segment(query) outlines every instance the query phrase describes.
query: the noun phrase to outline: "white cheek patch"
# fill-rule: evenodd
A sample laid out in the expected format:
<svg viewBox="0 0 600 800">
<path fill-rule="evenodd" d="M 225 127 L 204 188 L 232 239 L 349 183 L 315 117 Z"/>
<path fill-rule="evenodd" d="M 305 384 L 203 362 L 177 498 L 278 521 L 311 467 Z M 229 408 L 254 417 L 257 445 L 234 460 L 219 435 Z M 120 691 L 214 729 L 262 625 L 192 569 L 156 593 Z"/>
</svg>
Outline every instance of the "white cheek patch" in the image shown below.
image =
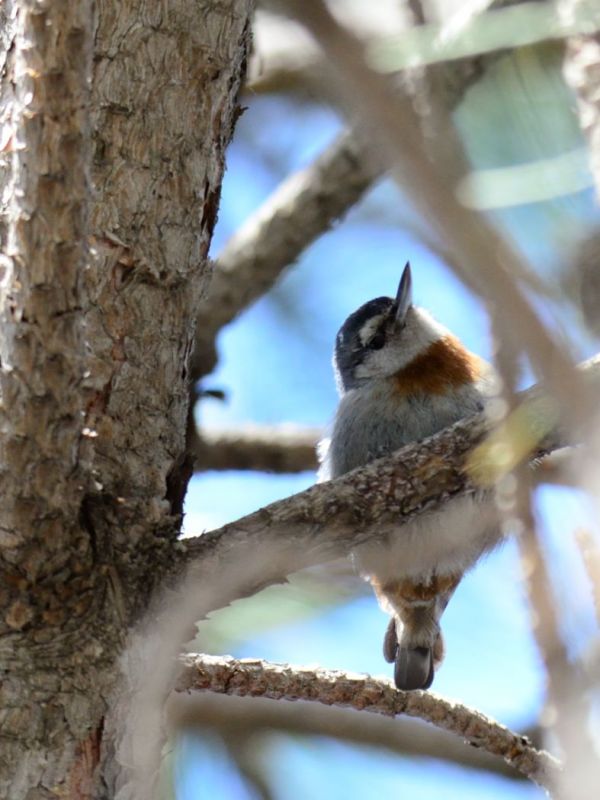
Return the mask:
<svg viewBox="0 0 600 800">
<path fill-rule="evenodd" d="M 370 318 L 360 329 L 358 334 L 361 345 L 364 346 L 370 341 L 376 332 L 384 318 L 383 314 Z"/>
</svg>

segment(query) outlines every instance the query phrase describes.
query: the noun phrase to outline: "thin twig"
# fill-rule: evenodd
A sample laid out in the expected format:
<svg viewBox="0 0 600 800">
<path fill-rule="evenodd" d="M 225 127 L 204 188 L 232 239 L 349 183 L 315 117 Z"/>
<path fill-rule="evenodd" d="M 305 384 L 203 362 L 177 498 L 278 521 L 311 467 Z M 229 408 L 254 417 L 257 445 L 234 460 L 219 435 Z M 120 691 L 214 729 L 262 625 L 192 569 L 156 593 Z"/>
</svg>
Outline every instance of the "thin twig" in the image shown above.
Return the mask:
<svg viewBox="0 0 600 800">
<path fill-rule="evenodd" d="M 597 794 L 597 756 L 593 738 L 589 733 L 590 709 L 586 693 L 581 690 L 583 685 L 581 665 L 570 663 L 566 647 L 560 635 L 556 603 L 538 536 L 534 527 L 533 515 L 531 511 L 523 519 L 523 529 L 518 539 L 523 565 L 523 572 L 532 610 L 532 628 L 545 668 L 548 680 L 548 707 L 546 711 L 547 723 L 556 735 L 564 758 L 565 770 L 555 787 L 558 797 L 566 799 L 576 796 L 582 800 L 593 800 Z M 520 512 L 522 517 L 525 510 L 521 501 Z"/>
<path fill-rule="evenodd" d="M 559 762 L 547 752 L 538 750 L 524 737 L 518 735 L 479 712 L 462 705 L 448 701 L 430 692 L 402 692 L 394 688 L 390 682 L 360 675 L 328 670 L 272 664 L 262 661 L 190 654 L 182 657 L 184 668 L 175 686 L 176 692 L 210 691 L 228 694 L 258 696 L 274 699 L 307 700 L 377 713 L 393 717 L 403 714 L 418 718 L 459 736 L 471 745 L 501 757 L 529 778 L 545 788 L 550 788 L 560 767 Z"/>
</svg>

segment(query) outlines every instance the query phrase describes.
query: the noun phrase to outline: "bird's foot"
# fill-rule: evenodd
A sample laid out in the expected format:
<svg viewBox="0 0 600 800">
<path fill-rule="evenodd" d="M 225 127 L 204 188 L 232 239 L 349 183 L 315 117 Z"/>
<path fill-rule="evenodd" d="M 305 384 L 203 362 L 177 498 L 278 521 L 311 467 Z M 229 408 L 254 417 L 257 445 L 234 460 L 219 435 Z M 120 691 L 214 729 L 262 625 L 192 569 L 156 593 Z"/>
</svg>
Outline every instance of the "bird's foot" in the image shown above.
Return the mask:
<svg viewBox="0 0 600 800">
<path fill-rule="evenodd" d="M 396 626 L 396 621 L 394 617 L 392 617 L 389 622 L 384 638 L 383 647 L 383 653 L 385 660 L 389 663 L 395 663 L 396 655 L 398 648 L 398 640 Z"/>
</svg>

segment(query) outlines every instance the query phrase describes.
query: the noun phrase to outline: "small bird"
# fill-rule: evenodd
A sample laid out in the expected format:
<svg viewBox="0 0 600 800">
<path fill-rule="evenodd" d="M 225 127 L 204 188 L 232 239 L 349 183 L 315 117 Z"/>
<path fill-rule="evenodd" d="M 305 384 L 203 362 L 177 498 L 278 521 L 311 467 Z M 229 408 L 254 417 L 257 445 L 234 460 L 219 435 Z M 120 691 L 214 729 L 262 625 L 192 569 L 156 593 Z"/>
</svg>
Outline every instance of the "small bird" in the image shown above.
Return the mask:
<svg viewBox="0 0 600 800">
<path fill-rule="evenodd" d="M 467 350 L 460 341 L 422 309 L 413 305 L 410 263 L 405 264 L 395 299 L 381 296 L 366 303 L 348 317 L 337 334 L 333 362 L 340 399 L 330 439 L 321 442 L 319 480 L 334 478 L 404 446 L 429 436 L 483 409 L 494 373 L 484 361 Z M 445 652 L 439 621 L 464 572 L 499 540 L 498 528 L 481 498 L 466 497 L 450 500 L 440 511 L 429 512 L 403 526 L 388 544 L 362 546 L 354 555 L 362 572 L 372 585 L 382 608 L 392 615 L 384 640 L 384 658 L 394 665 L 394 680 L 398 689 L 428 689 Z"/>
</svg>

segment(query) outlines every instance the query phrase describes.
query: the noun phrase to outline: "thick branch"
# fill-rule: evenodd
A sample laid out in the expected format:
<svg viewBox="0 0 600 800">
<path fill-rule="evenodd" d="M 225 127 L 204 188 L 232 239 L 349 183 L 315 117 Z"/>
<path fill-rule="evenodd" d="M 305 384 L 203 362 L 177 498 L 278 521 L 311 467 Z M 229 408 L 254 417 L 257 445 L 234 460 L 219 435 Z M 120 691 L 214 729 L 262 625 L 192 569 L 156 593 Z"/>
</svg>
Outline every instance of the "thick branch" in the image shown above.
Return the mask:
<svg viewBox="0 0 600 800">
<path fill-rule="evenodd" d="M 3 401 L 0 405 L 0 660 L 3 667 L 0 763 L 0 797 L 28 798 L 114 796 L 114 782 L 123 790 L 113 731 L 105 716 L 118 676 L 117 655 L 124 648 L 127 625 L 145 609 L 161 564 L 169 567 L 189 469 L 184 457 L 188 378 L 187 363 L 194 334 L 194 316 L 206 268 L 205 258 L 216 217 L 225 150 L 238 114 L 237 95 L 249 41 L 250 0 L 175 0 L 168 4 L 142 4 L 135 0 L 70 1 L 16 0 L 2 4 L 0 39 L 0 119 L 4 124 L 0 158 L 11 167 L 0 202 L 0 233 L 8 232 L 0 265 L 0 383 Z M 100 751 L 107 756 L 107 767 L 100 781 Z"/>
<path fill-rule="evenodd" d="M 201 434 L 197 432 L 190 451 L 195 458 L 195 471 L 218 470 L 251 470 L 282 473 L 293 473 L 317 469 L 316 444 L 320 435 L 320 430 L 283 425 L 281 426 L 244 426 L 237 430 L 229 429 L 220 431 L 210 430 L 203 430 Z"/>
<path fill-rule="evenodd" d="M 332 706 L 325 707 L 309 702 L 271 702 L 266 699 L 220 695 L 193 692 L 191 696 L 181 692 L 176 692 L 170 697 L 167 711 L 170 724 L 177 728 L 213 728 L 226 734 L 231 731 L 252 735 L 276 731 L 293 735 L 324 736 L 357 745 L 381 749 L 401 757 L 433 758 L 469 769 L 482 770 L 514 779 L 522 779 L 523 775 L 508 764 L 480 749 L 465 746 L 454 735 L 426 726 L 422 722 L 406 718 L 392 719 L 375 714 L 358 717 L 355 710 Z M 535 746 L 540 737 L 537 728 L 526 734 Z"/>
<path fill-rule="evenodd" d="M 184 669 L 176 685 L 177 692 L 209 691 L 238 695 L 260 696 L 275 699 L 318 701 L 327 705 L 336 705 L 393 717 L 403 714 L 429 722 L 439 728 L 456 734 L 472 745 L 502 758 L 533 781 L 548 789 L 561 765 L 548 752 L 536 750 L 526 737 L 520 736 L 480 713 L 459 704 L 452 703 L 429 692 L 404 692 L 396 690 L 389 682 L 365 676 L 321 669 L 296 668 L 247 659 L 240 661 L 234 659 L 191 654 L 183 657 Z"/>
<path fill-rule="evenodd" d="M 472 451 L 490 429 L 483 414 L 462 421 L 434 436 L 406 447 L 330 482 L 326 482 L 268 506 L 221 528 L 180 542 L 182 560 L 195 564 L 195 580 L 206 579 L 214 591 L 201 612 L 211 610 L 272 583 L 282 582 L 291 572 L 345 555 L 366 542 L 397 534 L 402 525 L 421 513 L 441 507 L 449 499 L 481 488 L 481 480 L 488 486 L 497 476 L 493 447 L 484 449 L 479 458 L 473 459 Z M 555 408 L 541 400 L 539 387 L 523 394 L 528 402 L 519 422 L 521 435 L 534 445 L 529 457 L 553 450 L 563 444 L 557 431 L 546 433 L 555 423 Z M 600 359 L 596 358 L 583 365 L 582 371 L 596 386 L 600 377 Z M 245 570 L 232 581 L 214 580 L 214 575 L 243 563 Z"/>
</svg>

